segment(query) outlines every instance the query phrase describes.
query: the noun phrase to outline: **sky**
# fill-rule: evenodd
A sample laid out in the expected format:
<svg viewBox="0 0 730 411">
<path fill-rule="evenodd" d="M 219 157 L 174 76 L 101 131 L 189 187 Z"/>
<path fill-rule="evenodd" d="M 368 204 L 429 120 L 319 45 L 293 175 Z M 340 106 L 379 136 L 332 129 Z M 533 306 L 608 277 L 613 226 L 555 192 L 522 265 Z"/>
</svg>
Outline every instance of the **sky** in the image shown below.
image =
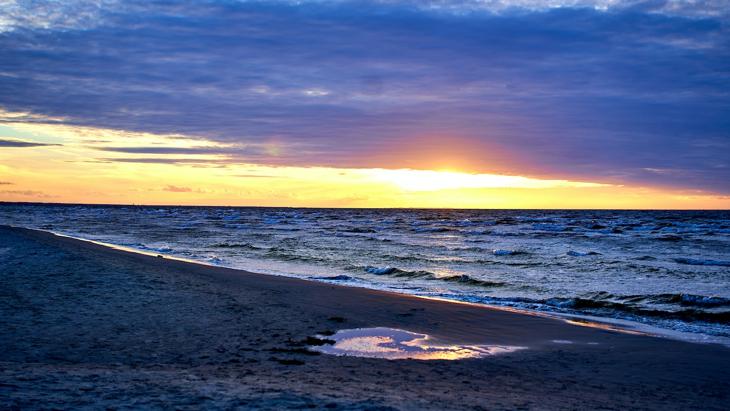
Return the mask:
<svg viewBox="0 0 730 411">
<path fill-rule="evenodd" d="M 0 0 L 0 201 L 344 207 L 557 208 L 730 208 L 730 3 L 726 0 L 424 0 L 118 1 L 110 0 L 80 1 Z"/>
</svg>

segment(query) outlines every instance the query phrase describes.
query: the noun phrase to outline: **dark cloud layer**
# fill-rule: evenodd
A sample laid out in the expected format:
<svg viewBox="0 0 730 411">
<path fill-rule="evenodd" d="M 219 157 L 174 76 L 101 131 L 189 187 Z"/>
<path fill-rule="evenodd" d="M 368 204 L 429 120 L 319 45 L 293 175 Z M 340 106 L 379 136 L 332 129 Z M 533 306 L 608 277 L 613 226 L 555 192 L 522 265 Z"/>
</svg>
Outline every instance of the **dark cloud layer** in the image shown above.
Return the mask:
<svg viewBox="0 0 730 411">
<path fill-rule="evenodd" d="M 73 124 L 162 133 L 178 133 L 236 144 L 277 144 L 281 152 L 239 152 L 235 158 L 263 163 L 348 166 L 399 166 L 421 153 L 447 153 L 456 143 L 470 146 L 458 152 L 481 171 L 514 172 L 540 176 L 663 185 L 730 193 L 730 35 L 726 13 L 674 15 L 653 12 L 665 2 L 633 2 L 631 7 L 599 11 L 592 8 L 453 13 L 413 6 L 418 3 L 321 2 L 212 2 L 179 4 L 163 1 L 126 3 L 101 14 L 98 25 L 50 30 L 29 26 L 0 34 L 0 107 L 63 118 Z M 195 154 L 144 148 L 126 153 Z"/>
<path fill-rule="evenodd" d="M 0 147 L 12 147 L 16 148 L 31 147 L 54 146 L 60 146 L 60 144 L 53 144 L 41 143 L 25 141 L 18 140 L 0 139 Z"/>
<path fill-rule="evenodd" d="M 174 147 L 155 146 L 151 147 L 93 147 L 94 149 L 102 151 L 135 154 L 228 154 L 238 151 L 229 149 L 213 147 Z"/>
<path fill-rule="evenodd" d="M 228 161 L 197 158 L 180 158 L 158 157 L 147 157 L 145 158 L 106 158 L 96 159 L 97 162 L 111 163 L 115 162 L 124 163 L 157 164 L 224 164 Z"/>
</svg>

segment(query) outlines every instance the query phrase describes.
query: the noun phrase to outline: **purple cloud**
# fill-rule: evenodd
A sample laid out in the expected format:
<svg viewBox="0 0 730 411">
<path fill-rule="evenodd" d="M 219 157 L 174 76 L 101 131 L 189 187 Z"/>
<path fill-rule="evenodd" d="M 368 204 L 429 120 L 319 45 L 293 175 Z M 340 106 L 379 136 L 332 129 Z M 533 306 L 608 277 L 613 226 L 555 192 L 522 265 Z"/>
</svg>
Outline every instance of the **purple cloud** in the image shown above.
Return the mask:
<svg viewBox="0 0 730 411">
<path fill-rule="evenodd" d="M 24 141 L 18 140 L 0 139 L 0 148 L 5 147 L 19 148 L 32 147 L 55 146 L 59 146 L 62 144 L 57 144 L 43 143 Z"/>
<path fill-rule="evenodd" d="M 590 7 L 589 1 L 575 8 L 487 9 L 474 2 L 436 2 L 425 8 L 422 2 L 250 2 L 193 3 L 183 8 L 170 3 L 128 2 L 125 7 L 94 11 L 95 18 L 63 19 L 55 12 L 53 25 L 26 23 L 0 35 L 0 72 L 13 74 L 0 77 L 0 103 L 7 110 L 29 112 L 64 118 L 68 124 L 160 133 L 178 133 L 225 143 L 258 146 L 274 141 L 283 150 L 226 150 L 173 152 L 176 148 L 105 148 L 119 153 L 231 155 L 233 161 L 279 164 L 367 167 L 418 166 L 424 157 L 463 158 L 475 172 L 510 172 L 538 176 L 689 188 L 728 193 L 730 185 L 730 83 L 728 15 L 712 3 L 674 12 L 662 2 L 632 1 L 602 12 Z M 189 160 L 151 159 L 108 159 L 112 161 L 184 163 Z"/>
</svg>

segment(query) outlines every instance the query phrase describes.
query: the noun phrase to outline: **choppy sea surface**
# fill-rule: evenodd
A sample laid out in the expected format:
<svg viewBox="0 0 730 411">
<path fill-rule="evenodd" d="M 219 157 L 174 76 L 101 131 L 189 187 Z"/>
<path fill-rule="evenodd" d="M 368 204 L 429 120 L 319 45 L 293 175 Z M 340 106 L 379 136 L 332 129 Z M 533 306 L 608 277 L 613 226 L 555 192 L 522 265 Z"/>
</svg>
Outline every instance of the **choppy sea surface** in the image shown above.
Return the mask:
<svg viewBox="0 0 730 411">
<path fill-rule="evenodd" d="M 0 224 L 36 228 L 140 250 L 252 271 L 463 301 L 564 314 L 577 314 L 632 321 L 665 330 L 685 332 L 699 340 L 730 339 L 730 211 L 618 211 L 326 209 L 197 207 L 166 207 L 0 204 Z"/>
</svg>

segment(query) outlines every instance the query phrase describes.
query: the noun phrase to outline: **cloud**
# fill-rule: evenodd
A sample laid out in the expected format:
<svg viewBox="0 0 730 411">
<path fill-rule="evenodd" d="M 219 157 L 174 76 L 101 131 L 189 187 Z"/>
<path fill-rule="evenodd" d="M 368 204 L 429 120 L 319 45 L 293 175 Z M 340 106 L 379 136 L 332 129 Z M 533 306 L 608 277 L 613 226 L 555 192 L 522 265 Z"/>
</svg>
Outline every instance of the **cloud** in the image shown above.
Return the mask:
<svg viewBox="0 0 730 411">
<path fill-rule="evenodd" d="M 0 190 L 0 194 L 4 194 L 22 196 L 40 198 L 53 198 L 58 196 L 50 195 L 40 191 L 30 190 Z"/>
<path fill-rule="evenodd" d="M 200 158 L 177 158 L 155 157 L 153 158 L 104 158 L 96 159 L 96 161 L 109 162 L 132 163 L 155 164 L 216 164 L 227 163 L 222 160 L 215 160 Z"/>
<path fill-rule="evenodd" d="M 224 155 L 237 162 L 348 167 L 415 167 L 450 161 L 467 163 L 473 172 L 514 174 L 572 180 L 661 185 L 730 192 L 730 79 L 726 56 L 730 54 L 728 12 L 721 2 L 571 0 L 561 1 L 308 1 L 237 1 L 180 5 L 163 2 L 127 2 L 93 7 L 87 2 L 69 2 L 54 10 L 48 2 L 33 2 L 30 10 L 15 2 L 0 40 L 0 100 L 6 110 L 33 114 L 15 121 L 41 122 L 45 116 L 63 124 L 163 134 L 177 134 L 242 148 L 204 148 L 108 147 L 104 151 L 133 154 Z M 203 163 L 210 160 L 148 159 L 109 159 L 110 162 Z M 645 170 L 679 170 L 668 174 Z"/>
<path fill-rule="evenodd" d="M 181 193 L 190 192 L 194 191 L 191 188 L 187 187 L 181 187 L 172 185 L 168 185 L 162 190 L 165 191 Z"/>
<path fill-rule="evenodd" d="M 725 0 L 688 0 L 668 1 L 634 0 L 561 0 L 555 1 L 533 0 L 375 0 L 375 5 L 415 9 L 424 12 L 449 13 L 459 15 L 470 13 L 490 13 L 497 14 L 518 11 L 538 12 L 560 8 L 583 8 L 606 12 L 628 10 L 641 10 L 646 12 L 688 17 L 727 16 L 729 12 Z M 7 0 L 0 4 L 0 32 L 27 29 L 54 30 L 92 29 L 109 22 L 104 13 L 117 13 L 125 11 L 130 13 L 147 11 L 145 7 L 135 3 L 126 4 L 117 0 L 68 0 L 61 2 L 50 0 L 25 1 L 17 0 Z M 322 0 L 269 0 L 269 3 L 282 6 L 321 6 Z M 265 4 L 259 0 L 239 0 L 230 2 L 240 6 L 248 4 Z M 353 0 L 337 0 L 331 3 L 347 6 L 357 5 L 361 1 Z"/>
<path fill-rule="evenodd" d="M 15 183 L 4 181 L 0 181 L 0 185 L 12 185 Z"/>
<path fill-rule="evenodd" d="M 102 151 L 137 154 L 230 154 L 232 151 L 228 149 L 213 147 L 93 147 L 94 149 Z"/>
<path fill-rule="evenodd" d="M 237 174 L 232 176 L 235 176 L 233 177 L 248 178 L 286 178 L 288 177 L 282 176 L 269 175 L 257 174 Z"/>
<path fill-rule="evenodd" d="M 110 143 L 113 141 L 109 140 L 90 139 L 85 139 L 81 141 L 81 142 L 85 144 L 99 144 Z"/>
<path fill-rule="evenodd" d="M 42 143 L 16 140 L 4 139 L 0 139 L 0 147 L 12 147 L 16 148 L 29 147 L 57 146 L 61 146 L 61 144 Z"/>
</svg>

